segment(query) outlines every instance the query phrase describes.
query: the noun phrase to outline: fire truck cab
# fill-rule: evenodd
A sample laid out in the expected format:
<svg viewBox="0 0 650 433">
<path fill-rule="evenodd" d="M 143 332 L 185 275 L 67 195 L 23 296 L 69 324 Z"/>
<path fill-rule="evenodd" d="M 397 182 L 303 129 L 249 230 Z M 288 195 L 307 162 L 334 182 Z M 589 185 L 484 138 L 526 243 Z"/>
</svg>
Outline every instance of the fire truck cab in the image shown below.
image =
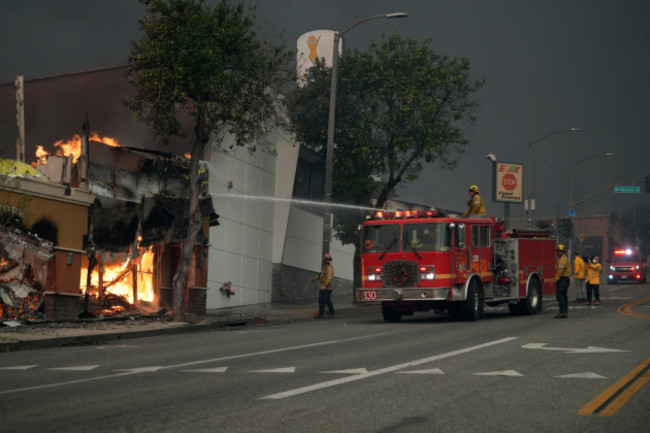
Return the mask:
<svg viewBox="0 0 650 433">
<path fill-rule="evenodd" d="M 620 281 L 626 281 L 642 283 L 646 283 L 646 263 L 641 257 L 639 252 L 631 248 L 615 249 L 610 262 L 608 273 L 608 283 L 616 283 Z"/>
<path fill-rule="evenodd" d="M 536 231 L 504 231 L 502 221 L 489 217 L 462 218 L 448 215 L 436 210 L 423 211 L 378 211 L 364 222 L 361 232 L 361 245 L 362 287 L 356 289 L 356 300 L 361 303 L 381 303 L 383 316 L 386 321 L 399 321 L 402 316 L 427 311 L 448 312 L 454 316 L 469 321 L 475 321 L 483 315 L 485 305 L 494 306 L 507 303 L 511 314 L 534 314 L 543 310 L 542 296 L 555 292 L 555 239 L 550 239 L 548 233 Z"/>
</svg>

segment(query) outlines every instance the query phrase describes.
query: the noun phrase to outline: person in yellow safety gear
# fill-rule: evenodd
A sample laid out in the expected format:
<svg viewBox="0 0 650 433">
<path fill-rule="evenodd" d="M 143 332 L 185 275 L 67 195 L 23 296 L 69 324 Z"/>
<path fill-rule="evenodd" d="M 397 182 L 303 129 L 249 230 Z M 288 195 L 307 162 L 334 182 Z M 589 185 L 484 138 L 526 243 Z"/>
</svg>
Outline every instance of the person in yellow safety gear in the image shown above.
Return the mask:
<svg viewBox="0 0 650 433">
<path fill-rule="evenodd" d="M 475 185 L 471 185 L 469 188 L 470 199 L 467 203 L 468 207 L 466 211 L 461 215 L 465 218 L 471 215 L 486 215 L 486 209 L 483 201 L 479 194 L 479 188 Z"/>
<path fill-rule="evenodd" d="M 556 280 L 556 298 L 558 301 L 559 307 L 559 311 L 555 318 L 568 318 L 568 288 L 570 283 L 571 267 L 570 262 L 566 254 L 566 247 L 562 244 L 558 244 L 556 248 L 557 257 L 555 278 Z"/>
<path fill-rule="evenodd" d="M 329 315 L 328 314 L 329 319 L 334 317 L 334 308 L 331 301 L 331 297 L 333 286 L 334 271 L 331 263 L 333 259 L 329 253 L 323 254 L 321 273 L 312 278 L 312 282 L 319 280 L 319 295 L 318 299 L 319 307 L 319 314 L 314 318 L 324 318 L 324 312 L 325 306 L 327 306 Z"/>
<path fill-rule="evenodd" d="M 596 256 L 586 263 L 587 275 L 587 300 L 586 305 L 591 305 L 592 291 L 595 299 L 595 305 L 600 305 L 599 296 L 599 292 L 600 274 L 602 270 L 602 266 L 599 262 L 599 258 Z"/>
<path fill-rule="evenodd" d="M 585 302 L 586 300 L 584 288 L 585 286 L 585 276 L 586 270 L 585 263 L 581 256 L 579 252 L 576 252 L 574 262 L 574 282 L 576 290 L 576 297 L 575 302 Z"/>
</svg>

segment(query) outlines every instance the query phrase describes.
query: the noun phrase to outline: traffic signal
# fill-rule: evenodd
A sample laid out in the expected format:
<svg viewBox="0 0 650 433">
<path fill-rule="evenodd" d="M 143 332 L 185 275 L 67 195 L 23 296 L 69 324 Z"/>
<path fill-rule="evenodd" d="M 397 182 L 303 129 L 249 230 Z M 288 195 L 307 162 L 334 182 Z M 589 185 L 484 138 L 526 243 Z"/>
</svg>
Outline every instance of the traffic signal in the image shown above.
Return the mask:
<svg viewBox="0 0 650 433">
<path fill-rule="evenodd" d="M 572 234 L 572 220 L 568 218 L 562 218 L 559 220 L 558 227 L 558 232 L 560 236 L 566 238 L 570 238 Z"/>
</svg>

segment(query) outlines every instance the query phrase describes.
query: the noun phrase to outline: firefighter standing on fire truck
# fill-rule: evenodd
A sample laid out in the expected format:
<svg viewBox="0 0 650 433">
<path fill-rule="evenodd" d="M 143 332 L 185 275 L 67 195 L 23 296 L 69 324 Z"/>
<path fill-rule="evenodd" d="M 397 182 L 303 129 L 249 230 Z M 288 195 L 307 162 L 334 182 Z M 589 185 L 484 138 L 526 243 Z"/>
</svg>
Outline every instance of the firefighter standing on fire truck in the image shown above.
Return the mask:
<svg viewBox="0 0 650 433">
<path fill-rule="evenodd" d="M 556 278 L 556 296 L 559 306 L 559 311 L 555 318 L 568 318 L 568 288 L 570 283 L 571 269 L 570 261 L 566 254 L 566 247 L 562 244 L 558 244 L 556 248 L 557 256 L 555 280 Z"/>
<path fill-rule="evenodd" d="M 465 218 L 471 215 L 486 215 L 486 209 L 483 201 L 479 194 L 479 188 L 475 185 L 471 185 L 469 188 L 470 199 L 467 203 L 468 207 L 466 211 L 461 215 Z"/>
</svg>

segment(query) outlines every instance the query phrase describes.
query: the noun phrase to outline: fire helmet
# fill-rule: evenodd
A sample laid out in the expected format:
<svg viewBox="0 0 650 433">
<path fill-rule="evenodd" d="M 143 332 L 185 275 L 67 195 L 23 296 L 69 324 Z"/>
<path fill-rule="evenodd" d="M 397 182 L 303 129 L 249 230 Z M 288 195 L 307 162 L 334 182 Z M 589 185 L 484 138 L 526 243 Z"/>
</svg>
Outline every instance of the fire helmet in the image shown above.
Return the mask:
<svg viewBox="0 0 650 433">
<path fill-rule="evenodd" d="M 329 253 L 325 253 L 327 254 L 324 254 L 322 260 L 328 262 L 333 260 L 331 255 Z"/>
<path fill-rule="evenodd" d="M 479 188 L 475 185 L 471 185 L 469 188 L 469 192 L 474 192 L 478 194 L 479 192 Z"/>
<path fill-rule="evenodd" d="M 565 247 L 563 244 L 558 244 L 556 248 L 556 251 L 559 251 L 566 252 L 566 248 Z"/>
</svg>

